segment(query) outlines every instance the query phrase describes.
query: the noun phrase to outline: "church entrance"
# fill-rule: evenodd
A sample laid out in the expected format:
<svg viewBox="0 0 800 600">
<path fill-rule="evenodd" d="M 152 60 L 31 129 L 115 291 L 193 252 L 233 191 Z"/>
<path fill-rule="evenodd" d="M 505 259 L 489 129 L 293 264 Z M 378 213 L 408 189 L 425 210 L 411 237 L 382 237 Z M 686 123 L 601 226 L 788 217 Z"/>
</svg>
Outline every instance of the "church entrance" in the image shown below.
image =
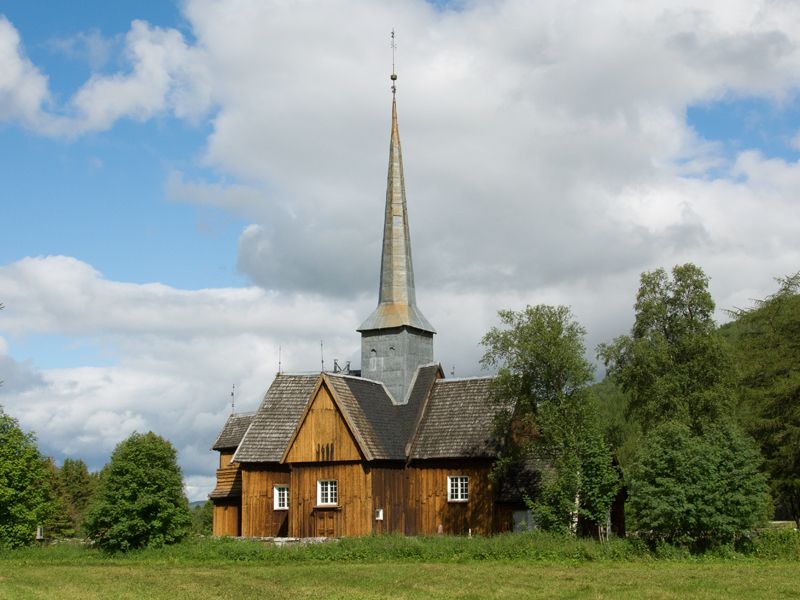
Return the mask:
<svg viewBox="0 0 800 600">
<path fill-rule="evenodd" d="M 334 509 L 324 509 L 316 508 L 313 514 L 315 527 L 314 528 L 314 537 L 338 537 L 338 533 L 336 525 L 337 523 L 338 510 Z"/>
</svg>

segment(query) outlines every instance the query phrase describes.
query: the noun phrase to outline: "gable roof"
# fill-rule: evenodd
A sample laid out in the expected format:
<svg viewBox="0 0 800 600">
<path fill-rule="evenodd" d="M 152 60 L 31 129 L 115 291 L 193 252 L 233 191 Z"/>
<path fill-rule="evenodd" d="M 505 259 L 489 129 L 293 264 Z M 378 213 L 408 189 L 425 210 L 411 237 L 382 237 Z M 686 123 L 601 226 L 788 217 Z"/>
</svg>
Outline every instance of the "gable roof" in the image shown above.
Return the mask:
<svg viewBox="0 0 800 600">
<path fill-rule="evenodd" d="M 279 462 L 304 410 L 318 379 L 319 375 L 296 375 L 278 374 L 275 378 L 232 459 L 239 462 Z"/>
<path fill-rule="evenodd" d="M 367 460 L 385 459 L 392 458 L 386 450 L 382 434 L 390 427 L 392 402 L 384 385 L 377 381 L 342 375 L 330 375 L 326 374 L 322 376 L 328 384 L 333 396 Z"/>
<path fill-rule="evenodd" d="M 342 374 L 296 375 L 279 374 L 273 382 L 256 414 L 250 417 L 229 417 L 213 449 L 227 448 L 220 443 L 230 443 L 250 419 L 233 458 L 237 462 L 282 462 L 320 385 L 326 385 L 366 460 L 391 460 L 475 457 L 494 457 L 496 453 L 491 443 L 493 420 L 498 409 L 488 404 L 490 377 L 446 380 L 438 363 L 418 367 L 406 404 L 396 405 L 381 382 Z"/>
<path fill-rule="evenodd" d="M 230 414 L 211 450 L 220 450 L 236 448 L 240 443 L 252 421 L 254 416 L 253 414 L 243 415 Z"/>
<path fill-rule="evenodd" d="M 489 404 L 490 387 L 493 377 L 462 379 L 439 379 L 435 382 L 409 451 L 409 458 L 420 459 L 470 457 L 495 457 L 496 453 L 491 441 L 491 437 L 494 418 L 499 409 Z"/>
</svg>

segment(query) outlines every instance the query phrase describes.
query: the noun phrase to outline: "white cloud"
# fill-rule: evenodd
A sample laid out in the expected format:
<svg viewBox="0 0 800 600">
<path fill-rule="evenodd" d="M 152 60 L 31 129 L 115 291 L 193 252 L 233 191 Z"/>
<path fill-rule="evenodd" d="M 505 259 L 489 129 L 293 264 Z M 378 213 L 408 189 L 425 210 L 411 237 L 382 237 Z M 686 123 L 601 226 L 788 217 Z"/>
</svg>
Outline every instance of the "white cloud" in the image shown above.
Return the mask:
<svg viewBox="0 0 800 600">
<path fill-rule="evenodd" d="M 389 127 L 388 30 L 398 30 L 399 112 L 420 308 L 437 328 L 436 357 L 459 375 L 476 374 L 480 337 L 495 321 L 496 309 L 543 302 L 569 304 L 588 329 L 588 349 L 628 329 L 640 271 L 692 260 L 711 276 L 711 290 L 721 308 L 741 306 L 772 291 L 772 277 L 798 270 L 796 191 L 800 182 L 800 165 L 746 149 L 729 161 L 715 144 L 699 137 L 685 122 L 688 105 L 756 95 L 779 103 L 797 93 L 800 74 L 800 6 L 794 3 L 697 2 L 478 2 L 442 12 L 423 2 L 286 2 L 189 0 L 183 8 L 192 36 L 136 20 L 124 40 L 129 70 L 95 75 L 63 106 L 53 107 L 45 77 L 24 55 L 14 26 L 0 19 L 0 119 L 16 120 L 43 133 L 69 135 L 108 129 L 121 118 L 148 119 L 167 114 L 194 120 L 212 114 L 199 177 L 174 171 L 165 186 L 173 201 L 216 207 L 248 220 L 239 240 L 238 268 L 260 287 L 187 291 L 158 284 L 137 285 L 107 280 L 90 265 L 68 257 L 28 258 L 0 268 L 0 296 L 8 307 L 0 316 L 3 334 L 80 336 L 114 348 L 119 360 L 114 366 L 41 370 L 3 355 L 25 385 L 2 390 L 2 399 L 55 450 L 101 455 L 133 428 L 153 428 L 178 444 L 191 490 L 208 486 L 214 456 L 206 451 L 226 413 L 230 384 L 241 387 L 241 407 L 254 408 L 276 369 L 279 344 L 288 370 L 316 369 L 320 339 L 326 340 L 326 358 L 358 359 L 356 328 L 376 299 Z"/>
<path fill-rule="evenodd" d="M 18 121 L 27 127 L 42 128 L 47 127 L 48 121 L 42 112 L 43 105 L 50 101 L 47 78 L 26 58 L 23 52 L 19 35 L 14 27 L 4 16 L 0 15 L 0 121 Z"/>
<path fill-rule="evenodd" d="M 66 37 L 56 38 L 50 41 L 48 45 L 55 51 L 61 53 L 71 59 L 85 61 L 93 71 L 99 70 L 107 64 L 111 57 L 113 49 L 119 40 L 104 37 L 100 31 L 96 29 L 87 30 Z"/>
</svg>

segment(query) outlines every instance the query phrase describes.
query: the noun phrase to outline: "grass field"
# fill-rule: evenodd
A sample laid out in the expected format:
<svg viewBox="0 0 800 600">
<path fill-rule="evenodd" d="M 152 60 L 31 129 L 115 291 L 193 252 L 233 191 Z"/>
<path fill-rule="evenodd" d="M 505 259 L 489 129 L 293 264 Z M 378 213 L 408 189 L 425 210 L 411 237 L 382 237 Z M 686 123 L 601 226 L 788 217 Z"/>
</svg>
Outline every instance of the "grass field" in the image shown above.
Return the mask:
<svg viewBox="0 0 800 600">
<path fill-rule="evenodd" d="M 415 539 L 386 537 L 335 542 L 300 548 L 276 548 L 258 543 L 223 540 L 194 540 L 174 547 L 109 557 L 95 550 L 78 546 L 34 548 L 0 552 L 0 600 L 29 598 L 75 600 L 115 598 L 125 599 L 252 598 L 619 598 L 800 598 L 800 554 L 795 543 L 800 537 L 783 536 L 780 547 L 772 543 L 772 551 L 663 558 L 621 541 L 617 545 L 537 536 L 498 537 L 478 540 L 461 538 Z"/>
<path fill-rule="evenodd" d="M 569 565 L 556 563 L 518 563 L 424 564 L 392 563 L 257 565 L 224 564 L 219 567 L 153 566 L 145 564 L 73 565 L 16 565 L 0 574 L 0 598 L 6 600 L 50 598 L 68 600 L 117 599 L 272 598 L 511 598 L 796 598 L 800 597 L 800 564 L 785 562 L 748 561 L 743 564 L 728 561 L 692 564 L 681 561 L 661 561 L 652 563 L 597 562 Z"/>
</svg>

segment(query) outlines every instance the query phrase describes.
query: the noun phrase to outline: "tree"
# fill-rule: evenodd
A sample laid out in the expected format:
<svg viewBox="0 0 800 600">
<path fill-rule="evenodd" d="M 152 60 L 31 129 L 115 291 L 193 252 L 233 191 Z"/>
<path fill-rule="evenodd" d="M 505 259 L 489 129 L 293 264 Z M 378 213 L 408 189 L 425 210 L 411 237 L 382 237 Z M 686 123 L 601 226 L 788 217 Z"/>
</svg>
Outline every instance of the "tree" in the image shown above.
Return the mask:
<svg viewBox="0 0 800 600">
<path fill-rule="evenodd" d="M 44 522 L 45 533 L 48 538 L 57 538 L 74 537 L 76 533 L 75 525 L 71 517 L 69 504 L 60 477 L 60 471 L 53 459 L 48 457 L 45 461 L 45 468 L 48 479 L 48 505 L 47 516 Z"/>
<path fill-rule="evenodd" d="M 777 292 L 765 299 L 756 302 L 754 307 L 732 312 L 736 320 L 722 329 L 735 349 L 738 368 L 741 375 L 740 388 L 743 424 L 757 440 L 766 459 L 765 463 L 775 497 L 800 528 L 800 273 L 778 279 L 779 287 Z"/>
<path fill-rule="evenodd" d="M 713 320 L 714 302 L 708 290 L 708 279 L 699 267 L 689 263 L 673 268 L 671 279 L 662 268 L 642 275 L 635 306 L 636 318 L 630 335 L 617 337 L 611 344 L 598 346 L 598 354 L 607 367 L 609 376 L 618 383 L 629 396 L 629 410 L 645 432 L 655 425 L 670 420 L 677 420 L 700 432 L 705 424 L 712 423 L 731 414 L 733 407 L 733 365 L 725 344 L 718 334 Z"/>
<path fill-rule="evenodd" d="M 629 396 L 629 411 L 644 433 L 644 441 L 637 453 L 634 467 L 627 477 L 630 507 L 640 534 L 677 542 L 706 543 L 729 540 L 762 520 L 766 490 L 758 473 L 760 458 L 733 419 L 735 370 L 727 348 L 713 322 L 714 303 L 708 291 L 708 279 L 698 266 L 687 264 L 673 268 L 671 279 L 662 268 L 642 275 L 636 305 L 636 319 L 630 335 L 617 338 L 611 345 L 600 345 L 598 352 L 605 362 L 610 376 Z"/>
<path fill-rule="evenodd" d="M 176 459 L 176 451 L 169 442 L 153 433 L 144 434 L 134 433 L 116 447 L 102 475 L 97 500 L 86 516 L 86 527 L 89 534 L 101 548 L 109 552 L 125 551 L 150 546 L 159 546 L 180 541 L 188 532 L 191 520 L 187 501 L 183 493 L 181 472 Z"/>
<path fill-rule="evenodd" d="M 49 514 L 48 475 L 44 461 L 37 448 L 34 434 L 23 432 L 16 419 L 6 414 L 0 406 L 0 546 L 15 547 L 34 541 L 37 525 L 43 525 Z"/>
<path fill-rule="evenodd" d="M 58 472 L 60 486 L 75 531 L 80 533 L 83 529 L 83 523 L 85 515 L 96 489 L 97 481 L 89 472 L 86 464 L 83 460 L 66 458 Z"/>
<path fill-rule="evenodd" d="M 752 441 L 733 428 L 711 428 L 700 436 L 684 424 L 672 421 L 664 423 L 651 430 L 639 460 L 632 469 L 629 490 L 630 522 L 644 539 L 689 545 L 699 550 L 721 543 L 734 542 L 768 519 L 771 508 L 765 477 L 758 471 L 759 455 Z"/>
<path fill-rule="evenodd" d="M 495 477 L 501 477 L 511 469 L 517 469 L 531 456 L 545 459 L 552 467 L 543 471 L 541 489 L 529 491 L 531 498 L 530 506 L 540 526 L 552 530 L 566 530 L 572 528 L 577 515 L 603 525 L 618 486 L 618 476 L 612 464 L 612 457 L 597 426 L 596 409 L 586 388 L 593 378 L 593 368 L 584 356 L 584 329 L 574 319 L 568 307 L 537 305 L 518 312 L 503 310 L 498 313 L 503 327 L 491 329 L 481 340 L 486 351 L 480 362 L 484 368 L 495 367 L 499 369 L 492 388 L 492 400 L 499 408 L 495 428 L 500 445 L 500 455 L 495 468 Z"/>
<path fill-rule="evenodd" d="M 207 501 L 198 506 L 194 507 L 191 511 L 192 521 L 192 525 L 191 530 L 193 535 L 202 535 L 206 536 L 212 534 L 213 522 L 213 502 L 210 500 Z"/>
</svg>

